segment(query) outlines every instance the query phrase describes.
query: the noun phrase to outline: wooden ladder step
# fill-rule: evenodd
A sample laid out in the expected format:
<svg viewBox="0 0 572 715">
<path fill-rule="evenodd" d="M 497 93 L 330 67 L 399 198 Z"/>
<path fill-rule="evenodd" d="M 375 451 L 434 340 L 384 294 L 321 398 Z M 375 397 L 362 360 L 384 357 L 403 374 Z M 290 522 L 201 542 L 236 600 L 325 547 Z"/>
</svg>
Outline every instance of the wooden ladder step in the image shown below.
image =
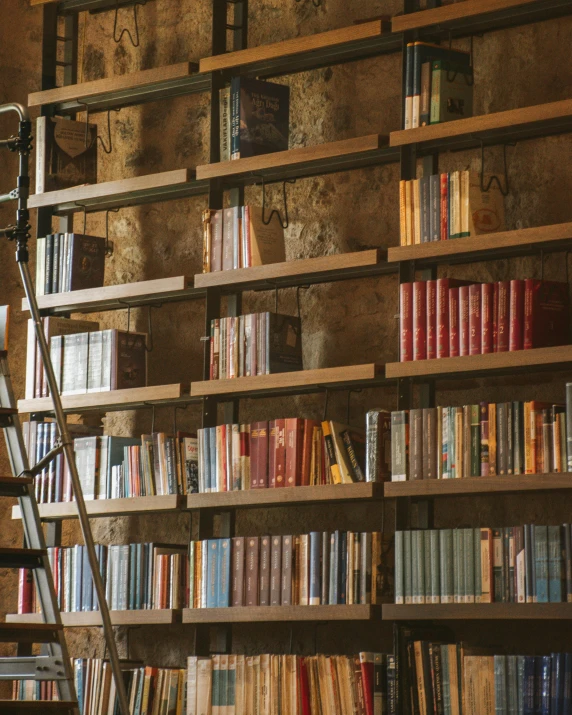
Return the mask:
<svg viewBox="0 0 572 715">
<path fill-rule="evenodd" d="M 42 566 L 42 557 L 47 555 L 47 551 L 42 549 L 10 548 L 0 548 L 0 568 L 27 568 L 32 569 Z"/>
<path fill-rule="evenodd" d="M 51 643 L 58 641 L 58 633 L 64 628 L 61 624 L 29 623 L 0 623 L 0 642 L 19 643 Z M 0 713 L 3 712 L 0 708 Z"/>
<path fill-rule="evenodd" d="M 4 496 L 7 497 L 16 497 L 25 495 L 27 492 L 27 487 L 33 484 L 33 479 L 25 477 L 0 477 L 0 497 Z"/>
<path fill-rule="evenodd" d="M 0 712 L 3 715 L 8 715 L 12 713 L 19 715 L 35 715 L 47 713 L 48 714 L 70 715 L 77 711 L 77 704 L 72 701 L 30 701 L 0 700 Z"/>
</svg>

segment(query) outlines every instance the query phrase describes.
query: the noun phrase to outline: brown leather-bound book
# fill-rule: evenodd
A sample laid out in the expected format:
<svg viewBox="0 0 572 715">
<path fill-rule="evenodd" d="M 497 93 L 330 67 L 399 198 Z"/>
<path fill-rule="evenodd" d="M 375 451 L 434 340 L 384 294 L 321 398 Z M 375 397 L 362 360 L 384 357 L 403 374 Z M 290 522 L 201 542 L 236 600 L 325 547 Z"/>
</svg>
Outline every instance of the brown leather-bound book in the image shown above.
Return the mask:
<svg viewBox="0 0 572 715">
<path fill-rule="evenodd" d="M 427 327 L 427 306 L 426 302 L 427 288 L 424 281 L 414 281 L 413 286 L 413 360 L 423 360 L 427 358 L 427 337 L 426 333 Z"/>
<path fill-rule="evenodd" d="M 246 606 L 254 606 L 258 605 L 259 591 L 259 561 L 260 537 L 245 537 L 246 566 L 245 577 L 245 600 Z"/>
<path fill-rule="evenodd" d="M 270 586 L 271 564 L 271 536 L 262 536 L 260 539 L 259 577 L 259 605 L 264 606 L 270 605 Z"/>
<path fill-rule="evenodd" d="M 104 237 L 71 233 L 69 237 L 68 255 L 63 258 L 71 268 L 68 286 L 63 288 L 71 291 L 102 287 L 104 283 L 105 255 L 106 241 Z"/>
<path fill-rule="evenodd" d="M 302 465 L 301 470 L 300 485 L 305 486 L 310 485 L 310 481 L 312 457 L 314 429 L 319 427 L 319 422 L 313 420 L 303 419 L 303 426 L 302 449 Z"/>
<path fill-rule="evenodd" d="M 426 283 L 426 303 L 427 323 L 426 327 L 427 359 L 433 359 L 437 357 L 436 313 L 436 295 L 437 285 L 436 280 L 428 280 Z"/>
<path fill-rule="evenodd" d="M 459 286 L 459 355 L 464 356 L 469 355 L 469 338 L 470 334 L 469 329 L 469 286 Z"/>
<path fill-rule="evenodd" d="M 285 464 L 285 485 L 290 488 L 301 484 L 302 459 L 303 421 L 299 418 L 287 418 L 285 421 L 285 441 L 286 445 Z"/>
<path fill-rule="evenodd" d="M 234 537 L 232 541 L 232 606 L 245 606 L 245 590 L 244 586 L 245 580 L 245 537 Z"/>
<path fill-rule="evenodd" d="M 524 339 L 524 349 L 528 349 L 568 344 L 570 340 L 569 317 L 569 299 L 567 283 L 526 279 L 525 284 Z"/>
<path fill-rule="evenodd" d="M 523 349 L 524 306 L 524 280 L 510 280 L 509 326 L 509 351 L 515 351 Z"/>
<path fill-rule="evenodd" d="M 494 294 L 494 283 L 483 283 L 481 286 L 481 352 L 484 354 L 493 353 L 493 316 Z"/>
<path fill-rule="evenodd" d="M 404 283 L 400 285 L 400 300 L 399 317 L 400 323 L 400 362 L 413 360 L 413 283 Z"/>
<path fill-rule="evenodd" d="M 286 486 L 285 477 L 286 462 L 285 423 L 285 419 L 275 419 L 276 431 L 275 466 L 276 482 L 275 487 L 282 487 Z"/>
<path fill-rule="evenodd" d="M 251 429 L 251 488 L 263 488 L 268 486 L 268 422 L 263 421 L 253 423 Z"/>
<path fill-rule="evenodd" d="M 147 361 L 146 334 L 115 330 L 112 334 L 112 352 L 111 389 L 126 389 L 146 386 L 147 377 Z"/>
<path fill-rule="evenodd" d="M 282 536 L 282 553 L 281 576 L 281 605 L 286 606 L 292 605 L 292 581 L 293 543 L 293 539 L 292 535 Z"/>
<path fill-rule="evenodd" d="M 510 325 L 509 321 L 510 297 L 510 281 L 502 281 L 498 283 L 498 301 L 497 324 L 498 335 L 497 342 L 497 352 L 504 352 L 509 350 L 509 339 Z"/>
<path fill-rule="evenodd" d="M 481 354 L 481 333 L 482 329 L 481 322 L 481 289 L 480 284 L 472 284 L 469 288 L 469 329 L 470 333 L 469 346 L 469 354 L 474 355 Z"/>
<path fill-rule="evenodd" d="M 423 444 L 424 440 L 423 427 L 423 409 L 412 409 L 409 416 L 410 422 L 410 469 L 411 479 L 415 480 L 419 479 L 423 479 Z"/>
<path fill-rule="evenodd" d="M 268 486 L 272 488 L 276 487 L 276 420 L 271 420 L 268 424 Z"/>
<path fill-rule="evenodd" d="M 281 606 L 281 596 L 282 586 L 281 575 L 282 553 L 282 536 L 271 536 L 271 543 L 270 568 L 270 606 Z"/>
<path fill-rule="evenodd" d="M 457 357 L 460 353 L 460 319 L 459 296 L 459 287 L 453 287 L 449 289 L 449 357 Z"/>
</svg>

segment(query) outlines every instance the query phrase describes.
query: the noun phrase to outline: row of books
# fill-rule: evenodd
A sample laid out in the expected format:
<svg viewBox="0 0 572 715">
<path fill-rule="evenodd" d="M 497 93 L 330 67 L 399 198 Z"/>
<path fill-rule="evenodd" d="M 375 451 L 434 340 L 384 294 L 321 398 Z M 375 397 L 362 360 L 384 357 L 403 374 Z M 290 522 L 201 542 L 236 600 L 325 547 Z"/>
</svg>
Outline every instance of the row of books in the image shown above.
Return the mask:
<svg viewBox="0 0 572 715">
<path fill-rule="evenodd" d="M 470 53 L 420 41 L 407 44 L 405 55 L 405 76 L 404 129 L 412 128 L 472 116 L 473 76 Z"/>
<path fill-rule="evenodd" d="M 395 531 L 395 603 L 401 604 L 468 603 L 527 603 L 572 602 L 572 548 L 570 523 L 556 526 L 531 525 L 497 528 L 472 528 Z"/>
<path fill-rule="evenodd" d="M 106 599 L 111 610 L 172 609 L 182 608 L 184 604 L 187 578 L 187 546 L 150 543 L 134 543 L 126 545 L 95 545 L 103 580 L 106 588 Z M 98 611 L 98 605 L 86 551 L 82 544 L 71 547 L 50 547 L 48 551 L 58 603 L 62 612 Z M 19 605 L 23 614 L 38 610 L 33 585 L 26 569 L 20 571 Z"/>
<path fill-rule="evenodd" d="M 403 712 L 415 712 L 430 715 L 524 715 L 569 713 L 571 704 L 572 653 L 552 653 L 548 655 L 526 655 L 484 654 L 481 649 L 468 648 L 465 644 L 412 640 L 407 643 L 407 704 L 412 708 Z"/>
<path fill-rule="evenodd" d="M 504 198 L 499 187 L 495 184 L 486 192 L 482 192 L 480 174 L 466 170 L 432 175 L 425 175 L 418 179 L 401 180 L 399 186 L 400 216 L 400 246 L 406 246 L 435 241 L 474 236 L 505 230 L 504 217 Z"/>
<path fill-rule="evenodd" d="M 220 160 L 225 161 L 260 155 L 288 149 L 289 135 L 289 86 L 245 77 L 233 77 L 230 84 L 219 91 L 220 147 Z"/>
<path fill-rule="evenodd" d="M 384 558 L 381 533 L 360 532 L 314 532 L 297 536 L 237 537 L 190 542 L 190 579 L 189 608 L 213 608 L 235 606 L 268 606 L 358 604 L 379 604 L 384 585 Z"/>
<path fill-rule="evenodd" d="M 407 361 L 484 354 L 569 344 L 569 299 L 567 283 L 532 279 L 504 281 L 481 284 L 447 278 L 400 284 L 400 361 Z"/>
<path fill-rule="evenodd" d="M 268 223 L 264 222 L 261 207 L 246 205 L 217 210 L 206 209 L 203 213 L 203 273 L 235 269 L 282 262 L 286 260 L 285 252 L 284 231 L 276 213 L 271 217 Z"/>
<path fill-rule="evenodd" d="M 267 312 L 211 320 L 210 336 L 210 379 L 222 379 L 261 375 L 298 370 L 302 368 L 301 321 L 299 317 L 268 312 Z"/>
<path fill-rule="evenodd" d="M 392 481 L 401 481 L 423 479 L 444 479 L 572 472 L 572 439 L 568 448 L 568 430 L 572 428 L 572 384 L 567 384 L 567 405 L 536 401 L 495 403 L 482 402 L 478 404 L 455 407 L 438 407 L 391 412 Z"/>
<path fill-rule="evenodd" d="M 199 474 L 199 492 L 218 492 L 250 489 L 348 483 L 365 481 L 365 434 L 349 426 L 330 421 L 320 421 L 298 418 L 287 418 L 243 424 L 231 424 L 198 430 Z"/>
<path fill-rule="evenodd" d="M 247 715 L 251 713 L 293 715 L 298 712 L 308 715 L 386 715 L 389 688 L 395 689 L 395 672 L 393 656 L 380 653 L 361 652 L 353 656 L 321 654 L 310 656 L 264 654 L 252 656 L 236 655 L 216 655 L 206 658 L 192 656 L 188 658 L 186 715 Z"/>
<path fill-rule="evenodd" d="M 128 663 L 122 662 L 122 672 L 128 696 L 130 715 L 183 715 L 186 692 L 187 669 L 161 669 L 153 667 L 130 667 Z M 72 659 L 72 665 L 80 715 L 114 715 L 119 712 L 119 704 L 110 663 L 102 659 L 88 658 L 86 659 Z M 13 688 L 13 700 L 57 700 L 57 689 L 54 682 L 16 681 Z"/>
<path fill-rule="evenodd" d="M 40 296 L 77 290 L 102 287 L 104 282 L 106 239 L 102 237 L 73 233 L 57 233 L 37 238 L 36 261 L 36 295 Z"/>
</svg>

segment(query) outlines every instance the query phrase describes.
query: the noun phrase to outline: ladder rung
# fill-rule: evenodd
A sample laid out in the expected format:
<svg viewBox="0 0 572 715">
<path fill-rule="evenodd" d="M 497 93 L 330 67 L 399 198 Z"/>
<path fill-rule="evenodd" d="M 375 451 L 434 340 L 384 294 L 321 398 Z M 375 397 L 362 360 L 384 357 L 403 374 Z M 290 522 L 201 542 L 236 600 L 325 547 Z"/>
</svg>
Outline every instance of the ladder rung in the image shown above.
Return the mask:
<svg viewBox="0 0 572 715">
<path fill-rule="evenodd" d="M 36 715 L 46 713 L 69 715 L 75 711 L 77 712 L 77 703 L 70 701 L 28 701 L 0 700 L 0 712 L 3 715 L 8 715 L 12 713 L 19 715 Z"/>
<path fill-rule="evenodd" d="M 17 415 L 19 411 L 15 408 L 0 407 L 0 415 Z"/>
<path fill-rule="evenodd" d="M 42 557 L 47 555 L 47 551 L 42 549 L 8 548 L 0 548 L 0 568 L 37 568 L 42 566 Z"/>
<path fill-rule="evenodd" d="M 0 642 L 21 643 L 51 643 L 59 640 L 58 633 L 63 630 L 63 626 L 59 624 L 11 623 L 0 623 Z"/>
<path fill-rule="evenodd" d="M 0 477 L 0 496 L 13 497 L 22 496 L 27 494 L 27 487 L 33 484 L 33 479 L 26 477 Z"/>
</svg>

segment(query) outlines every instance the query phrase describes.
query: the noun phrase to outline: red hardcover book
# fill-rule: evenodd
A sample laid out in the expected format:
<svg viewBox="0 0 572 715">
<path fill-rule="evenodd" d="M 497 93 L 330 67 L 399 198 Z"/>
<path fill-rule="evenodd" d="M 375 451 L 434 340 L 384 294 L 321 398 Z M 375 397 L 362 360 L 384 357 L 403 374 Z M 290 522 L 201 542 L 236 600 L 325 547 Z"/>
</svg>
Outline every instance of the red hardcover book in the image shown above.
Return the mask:
<svg viewBox="0 0 572 715">
<path fill-rule="evenodd" d="M 459 287 L 454 287 L 449 289 L 449 357 L 457 357 L 460 353 L 460 331 L 459 318 L 460 314 L 459 303 Z"/>
<path fill-rule="evenodd" d="M 400 285 L 400 361 L 413 361 L 413 283 L 404 283 Z"/>
<path fill-rule="evenodd" d="M 19 571 L 18 607 L 18 614 L 26 614 L 34 612 L 33 603 L 34 597 L 34 593 L 33 570 L 21 568 Z"/>
<path fill-rule="evenodd" d="M 413 360 L 422 360 L 426 359 L 427 353 L 426 330 L 427 324 L 426 297 L 426 286 L 424 281 L 414 281 L 413 287 Z"/>
<path fill-rule="evenodd" d="M 499 282 L 493 283 L 492 322 L 492 334 L 493 352 L 498 352 L 498 316 L 499 294 Z"/>
<path fill-rule="evenodd" d="M 302 459 L 303 421 L 299 418 L 288 418 L 285 420 L 286 440 L 286 455 L 285 478 L 286 486 L 290 488 L 301 484 Z"/>
<path fill-rule="evenodd" d="M 272 488 L 276 487 L 276 424 L 274 419 L 268 423 L 269 438 L 268 449 L 268 486 Z"/>
<path fill-rule="evenodd" d="M 437 358 L 449 357 L 449 292 L 450 288 L 465 285 L 464 281 L 448 278 L 442 278 L 436 280 L 436 309 L 437 341 Z"/>
<path fill-rule="evenodd" d="M 436 303 L 437 285 L 436 280 L 429 280 L 425 282 L 426 288 L 426 300 L 427 322 L 426 331 L 427 353 L 427 359 L 433 359 L 437 357 L 436 310 Z"/>
<path fill-rule="evenodd" d="M 374 715 L 373 700 L 374 667 L 374 658 L 373 653 L 361 652 L 359 654 L 363 686 L 366 714 L 367 715 Z"/>
<path fill-rule="evenodd" d="M 286 486 L 285 478 L 286 460 L 285 427 L 285 419 L 275 419 L 276 433 L 275 442 L 276 446 L 275 453 L 275 461 L 276 487 L 282 487 Z"/>
<path fill-rule="evenodd" d="M 470 333 L 469 346 L 469 355 L 476 355 L 481 353 L 481 288 L 480 284 L 473 284 L 469 286 L 469 329 Z"/>
<path fill-rule="evenodd" d="M 448 173 L 443 173 L 440 178 L 441 195 L 440 218 L 441 227 L 440 228 L 441 240 L 447 240 L 449 237 L 448 214 Z"/>
<path fill-rule="evenodd" d="M 303 657 L 299 659 L 300 689 L 300 698 L 302 711 L 302 715 L 311 715 L 310 692 L 306 660 Z"/>
<path fill-rule="evenodd" d="M 509 318 L 510 296 L 510 281 L 502 281 L 498 283 L 498 302 L 497 325 L 498 334 L 497 345 L 497 352 L 504 352 L 509 350 Z"/>
<path fill-rule="evenodd" d="M 493 301 L 494 303 L 493 291 L 494 283 L 482 283 L 481 286 L 481 353 L 493 353 Z"/>
<path fill-rule="evenodd" d="M 464 356 L 469 355 L 469 285 L 459 287 L 459 330 L 460 334 L 459 355 Z"/>
<path fill-rule="evenodd" d="M 528 349 L 568 344 L 570 340 L 569 323 L 569 305 L 568 284 L 559 282 L 527 279 L 525 284 L 524 349 Z"/>
<path fill-rule="evenodd" d="M 307 486 L 310 484 L 310 478 L 313 440 L 313 434 L 315 427 L 319 426 L 319 422 L 312 420 L 304 419 L 303 422 L 302 458 L 302 464 L 300 485 Z"/>
<path fill-rule="evenodd" d="M 509 316 L 509 351 L 515 351 L 523 349 L 524 305 L 524 280 L 510 280 L 510 287 Z"/>
</svg>

